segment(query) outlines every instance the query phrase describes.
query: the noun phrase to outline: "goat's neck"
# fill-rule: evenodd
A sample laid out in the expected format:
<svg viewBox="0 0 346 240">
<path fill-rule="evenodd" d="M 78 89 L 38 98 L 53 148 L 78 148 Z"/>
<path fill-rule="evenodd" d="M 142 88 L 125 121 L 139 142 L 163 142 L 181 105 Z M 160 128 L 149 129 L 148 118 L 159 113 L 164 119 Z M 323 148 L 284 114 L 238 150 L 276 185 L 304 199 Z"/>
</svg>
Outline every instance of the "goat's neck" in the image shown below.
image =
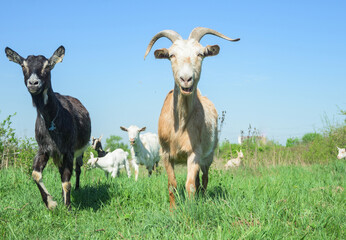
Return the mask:
<svg viewBox="0 0 346 240">
<path fill-rule="evenodd" d="M 144 147 L 142 142 L 139 137 L 138 139 L 134 145 L 132 145 L 133 149 L 135 153 L 136 158 L 137 157 L 141 155 L 142 154 L 142 150 Z"/>
<path fill-rule="evenodd" d="M 101 146 L 100 148 L 97 149 L 98 155 L 98 156 L 103 155 L 103 156 L 106 155 L 106 151 L 103 150 Z"/>
<path fill-rule="evenodd" d="M 39 114 L 48 122 L 52 121 L 57 115 L 58 111 L 61 106 L 59 101 L 56 97 L 52 89 L 50 88 L 49 88 L 36 95 L 32 95 L 33 104 L 36 108 Z"/>
<path fill-rule="evenodd" d="M 174 107 L 173 112 L 174 110 L 175 129 L 181 128 L 185 128 L 194 110 L 194 108 L 197 96 L 197 90 L 198 92 L 197 88 L 191 95 L 187 96 L 181 94 L 179 86 L 175 85 L 173 99 L 174 103 Z"/>
</svg>

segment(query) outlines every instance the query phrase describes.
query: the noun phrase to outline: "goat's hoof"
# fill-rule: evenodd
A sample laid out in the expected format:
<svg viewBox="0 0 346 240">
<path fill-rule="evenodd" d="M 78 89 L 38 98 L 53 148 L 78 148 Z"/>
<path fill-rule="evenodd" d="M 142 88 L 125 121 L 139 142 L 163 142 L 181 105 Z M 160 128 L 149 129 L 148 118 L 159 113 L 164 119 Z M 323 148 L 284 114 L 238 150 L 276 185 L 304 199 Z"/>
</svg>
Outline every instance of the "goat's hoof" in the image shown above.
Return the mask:
<svg viewBox="0 0 346 240">
<path fill-rule="evenodd" d="M 54 199 L 50 196 L 48 196 L 47 203 L 48 201 L 48 206 L 47 206 L 49 210 L 54 210 L 56 208 L 57 204 L 57 202 L 53 200 Z"/>
</svg>

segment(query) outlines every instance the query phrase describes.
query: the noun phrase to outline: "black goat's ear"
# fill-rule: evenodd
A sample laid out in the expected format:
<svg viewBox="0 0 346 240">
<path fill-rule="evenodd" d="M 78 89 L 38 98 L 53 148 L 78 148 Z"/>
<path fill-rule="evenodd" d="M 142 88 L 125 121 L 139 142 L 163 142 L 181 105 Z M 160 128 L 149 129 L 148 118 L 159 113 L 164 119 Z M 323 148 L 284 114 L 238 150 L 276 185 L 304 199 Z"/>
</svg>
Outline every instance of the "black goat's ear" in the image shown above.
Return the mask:
<svg viewBox="0 0 346 240">
<path fill-rule="evenodd" d="M 204 52 L 204 56 L 206 57 L 210 56 L 214 56 L 218 54 L 220 49 L 221 48 L 217 45 L 209 45 L 205 47 Z"/>
<path fill-rule="evenodd" d="M 162 49 L 155 50 L 155 53 L 154 51 L 155 58 L 160 59 L 168 59 L 169 57 L 169 53 L 167 49 L 166 48 L 162 48 Z"/>
<path fill-rule="evenodd" d="M 13 51 L 11 48 L 7 47 L 6 46 L 5 51 L 6 55 L 9 60 L 19 64 L 22 65 L 24 60 L 24 58 L 20 56 L 17 52 Z"/>
<path fill-rule="evenodd" d="M 65 48 L 62 46 L 60 46 L 54 53 L 50 59 L 49 58 L 49 63 L 50 69 L 53 69 L 56 63 L 62 62 L 63 58 L 65 54 Z"/>
</svg>

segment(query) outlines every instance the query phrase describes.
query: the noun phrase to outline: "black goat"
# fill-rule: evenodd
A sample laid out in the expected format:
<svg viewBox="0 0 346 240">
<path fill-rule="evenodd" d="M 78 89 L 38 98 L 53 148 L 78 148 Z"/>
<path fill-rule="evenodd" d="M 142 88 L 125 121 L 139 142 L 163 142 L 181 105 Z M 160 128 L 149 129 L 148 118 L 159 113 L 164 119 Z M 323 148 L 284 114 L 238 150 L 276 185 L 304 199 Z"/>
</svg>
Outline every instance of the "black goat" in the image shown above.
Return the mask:
<svg viewBox="0 0 346 240">
<path fill-rule="evenodd" d="M 98 157 L 103 157 L 108 154 L 108 151 L 104 151 L 102 147 L 101 140 L 103 136 L 101 134 L 101 137 L 97 138 L 92 137 L 92 148 L 97 151 L 98 155 Z"/>
<path fill-rule="evenodd" d="M 54 93 L 51 84 L 51 71 L 54 67 L 56 63 L 61 62 L 65 53 L 64 47 L 60 46 L 49 59 L 41 55 L 37 56 L 31 55 L 25 59 L 8 47 L 5 50 L 6 55 L 10 61 L 20 64 L 23 71 L 25 84 L 32 97 L 33 104 L 37 111 L 37 115 L 35 127 L 35 137 L 38 144 L 38 151 L 34 159 L 32 176 L 39 189 L 45 204 L 49 209 L 54 209 L 57 204 L 47 190 L 42 180 L 42 173 L 50 157 L 52 157 L 55 164 L 58 166 L 61 177 L 62 185 L 62 192 L 65 205 L 70 209 L 70 197 L 71 185 L 70 181 L 73 170 L 73 164 L 74 158 L 77 158 L 76 165 L 76 189 L 79 189 L 79 181 L 81 170 L 83 153 L 89 142 L 91 130 L 91 122 L 88 112 L 78 99 L 68 96 L 63 96 L 58 93 Z"/>
</svg>

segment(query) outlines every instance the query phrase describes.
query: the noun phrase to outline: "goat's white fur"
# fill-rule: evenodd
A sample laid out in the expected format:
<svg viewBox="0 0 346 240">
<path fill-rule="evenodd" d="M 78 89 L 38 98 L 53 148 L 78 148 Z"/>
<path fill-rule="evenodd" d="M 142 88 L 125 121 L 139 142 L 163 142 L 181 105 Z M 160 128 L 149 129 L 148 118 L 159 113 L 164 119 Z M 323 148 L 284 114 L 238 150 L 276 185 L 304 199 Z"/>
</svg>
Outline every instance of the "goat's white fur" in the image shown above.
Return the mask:
<svg viewBox="0 0 346 240">
<path fill-rule="evenodd" d="M 133 125 L 127 128 L 121 126 L 120 129 L 128 132 L 129 139 L 131 146 L 131 151 L 132 159 L 131 163 L 135 170 L 135 180 L 138 181 L 139 165 L 144 165 L 147 169 L 150 177 L 155 165 L 157 166 L 160 159 L 160 155 L 159 153 L 160 147 L 158 137 L 156 134 L 148 132 L 144 134 L 140 134 L 140 132 L 145 130 L 145 127 L 141 128 Z"/>
<path fill-rule="evenodd" d="M 244 156 L 242 151 L 240 149 L 240 152 L 237 151 L 238 156 L 236 157 L 238 158 L 231 159 L 225 164 L 225 168 L 226 170 L 230 168 L 239 167 L 241 164 L 241 158 L 245 157 Z"/>
<path fill-rule="evenodd" d="M 337 147 L 338 149 L 338 153 L 337 158 L 339 159 L 346 158 L 346 148 L 341 148 Z"/>
<path fill-rule="evenodd" d="M 128 176 L 130 179 L 131 173 L 129 163 L 127 159 L 128 155 L 128 153 L 123 150 L 119 148 L 107 154 L 106 156 L 98 158 L 95 158 L 92 152 L 90 154 L 90 158 L 87 163 L 89 165 L 93 168 L 98 168 L 102 169 L 105 173 L 107 177 L 108 177 L 109 172 L 113 178 L 117 177 L 119 174 L 119 170 L 124 167 L 125 167 Z"/>
</svg>

